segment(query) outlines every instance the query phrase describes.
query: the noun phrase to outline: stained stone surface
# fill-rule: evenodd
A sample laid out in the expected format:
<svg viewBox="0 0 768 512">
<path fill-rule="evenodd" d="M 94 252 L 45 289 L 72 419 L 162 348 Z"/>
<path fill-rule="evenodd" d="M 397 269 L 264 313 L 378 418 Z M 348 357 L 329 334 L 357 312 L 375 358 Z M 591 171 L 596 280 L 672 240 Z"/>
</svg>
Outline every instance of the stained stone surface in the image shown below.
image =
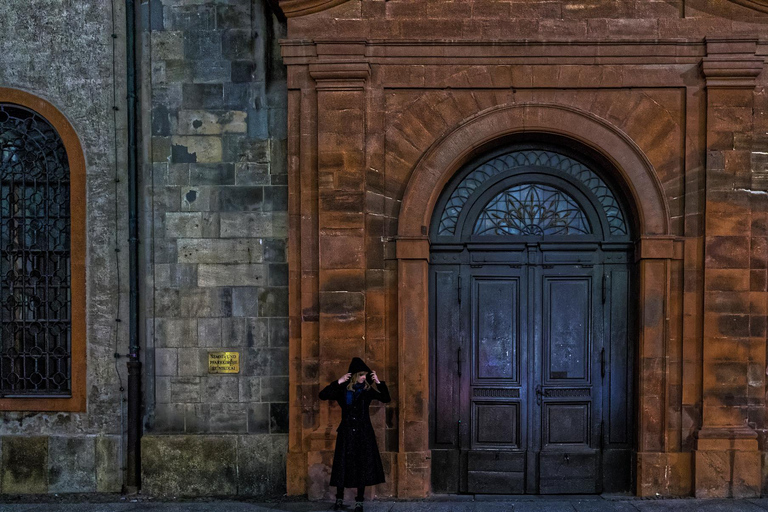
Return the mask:
<svg viewBox="0 0 768 512">
<path fill-rule="evenodd" d="M 146 296 L 145 315 L 150 326 L 147 342 L 148 358 L 153 358 L 146 430 L 142 448 L 142 466 L 146 484 L 142 491 L 162 495 L 240 494 L 245 495 L 279 495 L 285 493 L 285 463 L 288 390 L 287 267 L 286 90 L 285 70 L 279 60 L 277 41 L 286 31 L 263 0 L 154 0 L 151 12 L 151 76 L 146 76 L 151 94 L 151 134 L 147 141 L 153 164 L 146 167 L 144 244 L 149 266 L 145 275 Z M 228 375 L 208 374 L 208 352 L 216 350 L 240 352 L 240 372 Z"/>
<path fill-rule="evenodd" d="M 125 60 L 123 50 L 125 42 L 123 3 L 94 0 L 63 2 L 56 0 L 5 0 L 0 3 L 0 87 L 21 90 L 49 101 L 72 125 L 83 150 L 86 166 L 86 289 L 88 310 L 86 315 L 87 367 L 87 412 L 0 412 L 0 493 L 54 492 L 63 493 L 91 491 L 118 492 L 122 484 L 120 453 L 117 448 L 120 434 L 120 373 L 125 384 L 125 359 L 120 359 L 116 367 L 113 353 L 127 353 L 127 322 L 115 323 L 116 318 L 126 318 L 128 300 L 127 187 L 125 157 Z M 169 39 L 165 50 L 172 53 L 176 43 Z M 123 279 L 118 282 L 118 267 Z"/>
</svg>

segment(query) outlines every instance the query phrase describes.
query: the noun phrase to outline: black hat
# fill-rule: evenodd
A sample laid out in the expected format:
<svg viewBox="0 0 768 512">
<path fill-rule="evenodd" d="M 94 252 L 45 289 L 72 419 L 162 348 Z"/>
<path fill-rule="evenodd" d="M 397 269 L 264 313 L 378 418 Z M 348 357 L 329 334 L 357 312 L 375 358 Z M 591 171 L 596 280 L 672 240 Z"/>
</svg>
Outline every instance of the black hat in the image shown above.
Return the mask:
<svg viewBox="0 0 768 512">
<path fill-rule="evenodd" d="M 348 373 L 354 374 L 360 372 L 365 372 L 369 373 L 371 372 L 370 368 L 366 365 L 362 359 L 354 357 L 351 362 L 348 369 Z"/>
</svg>

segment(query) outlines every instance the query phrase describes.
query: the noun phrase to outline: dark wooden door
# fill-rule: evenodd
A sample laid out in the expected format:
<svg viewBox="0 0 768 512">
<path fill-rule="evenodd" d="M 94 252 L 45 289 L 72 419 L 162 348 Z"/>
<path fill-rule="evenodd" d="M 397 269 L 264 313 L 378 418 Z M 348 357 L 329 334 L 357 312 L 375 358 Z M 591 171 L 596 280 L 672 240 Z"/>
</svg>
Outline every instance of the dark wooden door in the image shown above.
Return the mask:
<svg viewBox="0 0 768 512">
<path fill-rule="evenodd" d="M 534 343 L 537 360 L 532 370 L 531 383 L 534 387 L 535 400 L 530 409 L 534 427 L 531 448 L 538 453 L 538 490 L 540 494 L 575 493 L 596 493 L 601 491 L 600 467 L 601 381 L 601 357 L 604 353 L 602 335 L 602 303 L 601 296 L 602 270 L 601 266 L 584 268 L 577 265 L 563 265 L 550 268 L 537 267 L 533 272 L 536 276 L 536 286 L 532 291 L 536 303 L 534 325 Z"/>
<path fill-rule="evenodd" d="M 580 264 L 542 264 L 547 259 L 539 252 L 522 256 L 511 264 L 471 264 L 472 257 L 457 258 L 458 265 L 432 265 L 433 376 L 432 414 L 433 492 L 510 493 L 595 493 L 628 489 L 630 412 L 626 405 L 630 393 L 627 308 L 628 274 L 626 265 Z M 609 432 L 605 428 L 604 410 L 609 417 Z M 613 351 L 605 339 L 614 339 Z"/>
</svg>

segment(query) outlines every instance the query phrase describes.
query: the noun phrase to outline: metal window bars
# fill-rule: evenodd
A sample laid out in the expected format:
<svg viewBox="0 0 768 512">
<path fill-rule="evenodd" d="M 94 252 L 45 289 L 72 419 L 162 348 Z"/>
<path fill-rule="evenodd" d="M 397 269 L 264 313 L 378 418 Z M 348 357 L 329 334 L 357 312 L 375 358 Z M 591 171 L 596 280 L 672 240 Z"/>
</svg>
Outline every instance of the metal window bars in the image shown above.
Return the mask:
<svg viewBox="0 0 768 512">
<path fill-rule="evenodd" d="M 70 260 L 70 189 L 68 160 L 62 140 L 52 125 L 32 110 L 16 105 L 0 103 L 0 397 L 58 397 L 71 395 L 71 283 Z"/>
</svg>

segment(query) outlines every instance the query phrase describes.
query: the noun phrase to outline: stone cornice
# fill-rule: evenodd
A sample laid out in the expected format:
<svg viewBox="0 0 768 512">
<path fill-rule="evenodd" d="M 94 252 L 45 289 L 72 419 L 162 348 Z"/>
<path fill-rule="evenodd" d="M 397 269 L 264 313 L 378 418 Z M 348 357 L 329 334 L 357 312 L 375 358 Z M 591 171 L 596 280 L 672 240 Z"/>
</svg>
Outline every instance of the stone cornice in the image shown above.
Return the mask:
<svg viewBox="0 0 768 512">
<path fill-rule="evenodd" d="M 302 16 L 326 10 L 346 2 L 350 0 L 272 0 L 278 3 L 285 16 L 289 18 Z M 763 12 L 768 13 L 768 0 L 728 0 L 732 2 L 748 8 Z"/>
<path fill-rule="evenodd" d="M 711 39 L 706 39 L 707 56 L 702 59 L 702 72 L 706 80 L 707 88 L 723 88 L 754 89 L 756 85 L 756 80 L 764 68 L 765 62 L 763 57 L 756 55 L 757 45 L 757 39 Z"/>
<path fill-rule="evenodd" d="M 309 67 L 309 74 L 316 81 L 318 90 L 361 90 L 365 88 L 365 83 L 370 75 L 370 64 L 363 62 L 337 62 L 335 63 L 325 63 L 311 64 Z"/>
</svg>

